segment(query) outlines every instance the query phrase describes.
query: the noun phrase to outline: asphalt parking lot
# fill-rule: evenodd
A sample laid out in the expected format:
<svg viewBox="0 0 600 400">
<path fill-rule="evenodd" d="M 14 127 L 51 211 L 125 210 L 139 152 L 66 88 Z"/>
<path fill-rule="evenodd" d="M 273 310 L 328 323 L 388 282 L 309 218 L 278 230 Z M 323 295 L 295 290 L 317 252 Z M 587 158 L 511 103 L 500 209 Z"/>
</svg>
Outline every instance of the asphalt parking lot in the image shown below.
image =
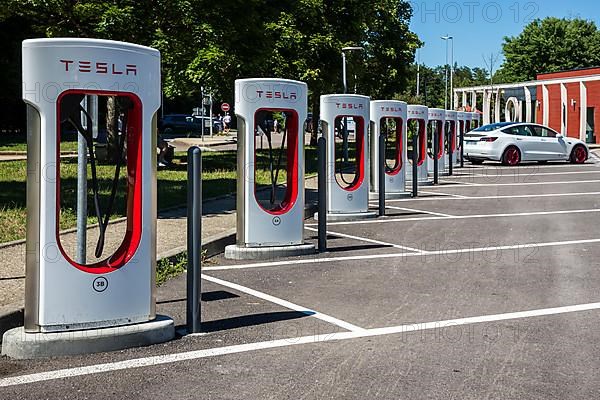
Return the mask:
<svg viewBox="0 0 600 400">
<path fill-rule="evenodd" d="M 440 186 L 422 188 L 419 199 L 388 200 L 387 216 L 376 220 L 328 224 L 330 252 L 307 257 L 246 263 L 214 258 L 204 267 L 203 302 L 204 334 L 185 336 L 166 344 L 106 354 L 35 361 L 0 360 L 0 398 L 5 399 L 97 399 L 374 399 L 595 399 L 600 390 L 600 172 L 600 165 L 593 162 L 578 166 L 561 163 L 510 168 L 492 164 L 456 170 L 457 176 L 441 178 Z M 159 289 L 158 312 L 172 316 L 182 326 L 185 320 L 185 276 L 168 282 Z M 306 239 L 316 241 L 316 221 L 307 220 Z"/>
</svg>

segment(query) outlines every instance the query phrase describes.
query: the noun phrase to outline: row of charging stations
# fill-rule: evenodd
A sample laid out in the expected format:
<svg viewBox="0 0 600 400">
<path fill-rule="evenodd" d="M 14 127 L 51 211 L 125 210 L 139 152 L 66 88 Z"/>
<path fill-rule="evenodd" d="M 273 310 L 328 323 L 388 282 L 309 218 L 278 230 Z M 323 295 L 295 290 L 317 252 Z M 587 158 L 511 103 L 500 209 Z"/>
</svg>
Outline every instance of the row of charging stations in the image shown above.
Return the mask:
<svg viewBox="0 0 600 400">
<path fill-rule="evenodd" d="M 332 220 L 349 220 L 375 217 L 376 213 L 369 211 L 369 198 L 378 196 L 380 167 L 379 138 L 382 134 L 385 139 L 385 194 L 391 197 L 407 195 L 407 177 L 412 175 L 412 161 L 407 160 L 407 138 L 409 133 L 417 136 L 416 158 L 418 184 L 423 185 L 431 184 L 430 175 L 434 173 L 434 157 L 437 158 L 438 172 L 443 173 L 450 158 L 447 152 L 452 152 L 452 163 L 458 165 L 460 150 L 459 139 L 469 126 L 470 114 L 407 104 L 401 101 L 371 100 L 367 96 L 348 94 L 331 94 L 320 97 L 320 123 L 322 135 L 326 140 L 327 215 L 322 217 Z M 235 100 L 239 128 L 238 141 L 238 186 L 237 243 L 226 248 L 226 257 L 237 259 L 270 257 L 311 252 L 315 249 L 303 242 L 304 180 L 302 122 L 307 117 L 307 86 L 301 82 L 277 79 L 245 79 L 236 81 Z M 255 177 L 259 158 L 267 158 L 272 180 L 268 190 L 259 190 Z M 277 114 L 282 118 L 283 136 L 279 138 L 266 121 L 277 119 Z M 268 144 L 268 154 L 257 155 L 257 139 L 264 136 Z M 286 175 L 285 183 L 279 182 L 277 176 Z"/>
<path fill-rule="evenodd" d="M 145 323 L 155 320 L 156 216 L 156 122 L 161 100 L 159 51 L 146 47 L 111 41 L 83 39 L 36 39 L 23 42 L 23 98 L 27 104 L 28 140 L 26 301 L 24 332 L 32 334 L 86 330 Z M 242 79 L 235 82 L 235 107 L 238 129 L 237 244 L 226 249 L 226 256 L 232 258 L 260 258 L 313 252 L 315 246 L 304 244 L 304 122 L 307 118 L 308 87 L 304 82 L 279 79 Z M 409 133 L 417 136 L 416 158 L 419 184 L 427 184 L 433 168 L 433 157 L 437 157 L 438 167 L 443 172 L 450 150 L 454 163 L 459 159 L 459 137 L 475 126 L 471 114 L 429 108 L 397 101 L 371 101 L 367 96 L 334 94 L 321 96 L 320 126 L 327 143 L 327 217 L 349 219 L 375 217 L 369 210 L 369 194 L 380 190 L 379 136 L 385 136 L 385 193 L 404 196 L 411 163 L 407 159 L 407 138 Z M 61 140 L 69 135 L 78 137 L 86 148 L 82 174 L 91 173 L 91 181 L 85 176 L 84 198 L 91 192 L 93 214 L 98 220 L 97 232 L 87 235 L 76 253 L 60 241 L 61 211 L 73 198 L 61 183 L 62 162 L 60 155 Z M 117 144 L 114 179 L 105 189 L 97 176 L 100 133 L 115 135 Z M 116 208 L 126 214 L 126 228 L 121 232 L 112 231 L 108 221 Z M 257 173 L 262 163 L 270 173 L 270 184 L 265 188 L 258 184 Z M 101 111 L 91 112 L 88 102 L 94 102 Z M 170 320 L 170 333 L 160 337 L 164 341 L 174 334 Z M 445 143 L 446 132 L 450 132 L 450 143 Z"/>
</svg>

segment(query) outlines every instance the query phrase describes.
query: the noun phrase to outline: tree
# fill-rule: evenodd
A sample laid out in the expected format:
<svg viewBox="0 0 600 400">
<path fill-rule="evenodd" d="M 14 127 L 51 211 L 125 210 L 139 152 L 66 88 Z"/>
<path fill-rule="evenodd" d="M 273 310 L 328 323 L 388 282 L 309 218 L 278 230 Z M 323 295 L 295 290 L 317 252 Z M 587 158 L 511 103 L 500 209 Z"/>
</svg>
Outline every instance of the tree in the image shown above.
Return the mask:
<svg viewBox="0 0 600 400">
<path fill-rule="evenodd" d="M 20 56 L 21 52 L 21 41 L 34 35 L 27 18 L 10 13 L 8 9 L 0 13 L 0 51 L 3 57 L 0 57 L 0 85 L 1 89 L 0 94 L 0 128 L 15 132 L 24 131 L 25 125 L 25 108 L 21 96 L 22 85 Z"/>
<path fill-rule="evenodd" d="M 577 68 L 590 67 L 600 65 L 600 33 L 595 23 L 578 18 L 572 19 L 562 19 L 549 17 L 542 20 L 538 19 L 526 26 L 520 35 L 513 37 L 505 37 L 503 47 L 505 61 L 496 77 L 503 82 L 512 82 L 536 79 L 536 74 Z"/>
<path fill-rule="evenodd" d="M 430 67 L 423 65 L 420 66 L 420 95 L 416 97 L 416 80 L 417 68 L 416 64 L 412 64 L 408 69 L 407 76 L 409 77 L 407 89 L 395 95 L 394 98 L 400 100 L 405 101 L 410 104 L 420 104 L 435 108 L 444 108 L 445 100 L 444 94 L 445 90 L 445 66 Z M 465 87 L 489 84 L 489 78 L 487 72 L 481 68 L 477 67 L 472 69 L 466 66 L 459 66 L 455 63 L 454 70 L 454 81 L 455 87 Z"/>
<path fill-rule="evenodd" d="M 409 4 L 405 1 L 391 0 L 352 1 L 294 0 L 278 2 L 280 10 L 275 19 L 265 24 L 266 42 L 273 44 L 272 50 L 267 56 L 266 75 L 302 80 L 308 84 L 310 92 L 310 102 L 313 115 L 319 115 L 318 109 L 320 94 L 341 92 L 341 49 L 347 45 L 362 46 L 364 51 L 348 53 L 348 71 L 349 89 L 356 87 L 358 93 L 369 95 L 375 98 L 388 98 L 406 87 L 406 70 L 414 58 L 415 51 L 421 42 L 408 28 L 411 12 Z M 313 143 L 316 138 L 316 125 L 313 130 Z M 314 124 L 318 122 L 318 118 L 313 118 Z"/>
<path fill-rule="evenodd" d="M 401 0 L 158 0 L 99 0 L 77 1 L 53 0 L 8 0 L 21 16 L 28 19 L 33 31 L 42 36 L 92 37 L 127 41 L 154 47 L 162 52 L 162 84 L 165 100 L 189 108 L 200 103 L 200 87 L 210 88 L 215 98 L 232 102 L 234 79 L 253 77 L 278 77 L 302 80 L 309 85 L 311 106 L 316 115 L 320 94 L 341 92 L 341 48 L 348 45 L 364 46 L 364 52 L 351 54 L 348 77 L 361 93 L 384 99 L 406 88 L 406 71 L 420 42 L 408 26 L 412 10 L 408 2 Z"/>
</svg>

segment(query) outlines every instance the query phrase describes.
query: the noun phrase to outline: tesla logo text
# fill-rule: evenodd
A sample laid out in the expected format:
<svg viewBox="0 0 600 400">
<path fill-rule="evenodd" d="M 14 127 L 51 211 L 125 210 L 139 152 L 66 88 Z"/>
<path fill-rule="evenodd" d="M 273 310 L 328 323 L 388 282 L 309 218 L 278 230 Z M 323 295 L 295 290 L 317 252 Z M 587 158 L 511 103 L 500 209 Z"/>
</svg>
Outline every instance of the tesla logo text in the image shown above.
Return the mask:
<svg viewBox="0 0 600 400">
<path fill-rule="evenodd" d="M 113 75 L 137 75 L 137 65 L 132 64 L 118 65 L 113 63 L 103 62 L 95 62 L 83 60 L 76 61 L 72 60 L 59 60 L 64 66 L 66 72 L 75 70 L 82 73 L 110 74 Z"/>
<path fill-rule="evenodd" d="M 398 107 L 396 107 L 382 106 L 381 109 L 382 112 L 402 112 L 402 108 Z"/>
<path fill-rule="evenodd" d="M 284 91 L 269 91 L 257 90 L 256 92 L 259 98 L 277 99 L 292 100 L 296 100 L 297 98 L 297 93 L 293 92 L 288 93 Z"/>
<path fill-rule="evenodd" d="M 360 103 L 336 103 L 336 107 L 339 109 L 363 109 L 364 107 L 364 105 Z"/>
</svg>

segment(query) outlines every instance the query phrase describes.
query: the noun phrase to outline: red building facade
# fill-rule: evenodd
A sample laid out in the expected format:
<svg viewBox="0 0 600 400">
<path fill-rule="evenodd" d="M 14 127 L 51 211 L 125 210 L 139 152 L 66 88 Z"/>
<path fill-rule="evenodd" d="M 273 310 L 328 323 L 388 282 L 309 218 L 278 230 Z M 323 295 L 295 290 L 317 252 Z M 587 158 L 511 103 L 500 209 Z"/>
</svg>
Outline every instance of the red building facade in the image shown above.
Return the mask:
<svg viewBox="0 0 600 400">
<path fill-rule="evenodd" d="M 593 76 L 600 79 L 600 68 L 590 68 L 537 75 L 537 80 L 541 83 L 537 87 L 536 122 L 541 124 L 545 122 L 554 130 L 565 133 L 570 137 L 579 138 L 589 143 L 600 144 L 600 135 L 598 131 L 600 127 L 600 80 L 592 80 Z M 544 109 L 547 105 L 547 121 L 544 121 Z M 547 92 L 546 99 L 544 95 L 544 87 Z M 581 100 L 584 95 L 585 99 Z"/>
</svg>

